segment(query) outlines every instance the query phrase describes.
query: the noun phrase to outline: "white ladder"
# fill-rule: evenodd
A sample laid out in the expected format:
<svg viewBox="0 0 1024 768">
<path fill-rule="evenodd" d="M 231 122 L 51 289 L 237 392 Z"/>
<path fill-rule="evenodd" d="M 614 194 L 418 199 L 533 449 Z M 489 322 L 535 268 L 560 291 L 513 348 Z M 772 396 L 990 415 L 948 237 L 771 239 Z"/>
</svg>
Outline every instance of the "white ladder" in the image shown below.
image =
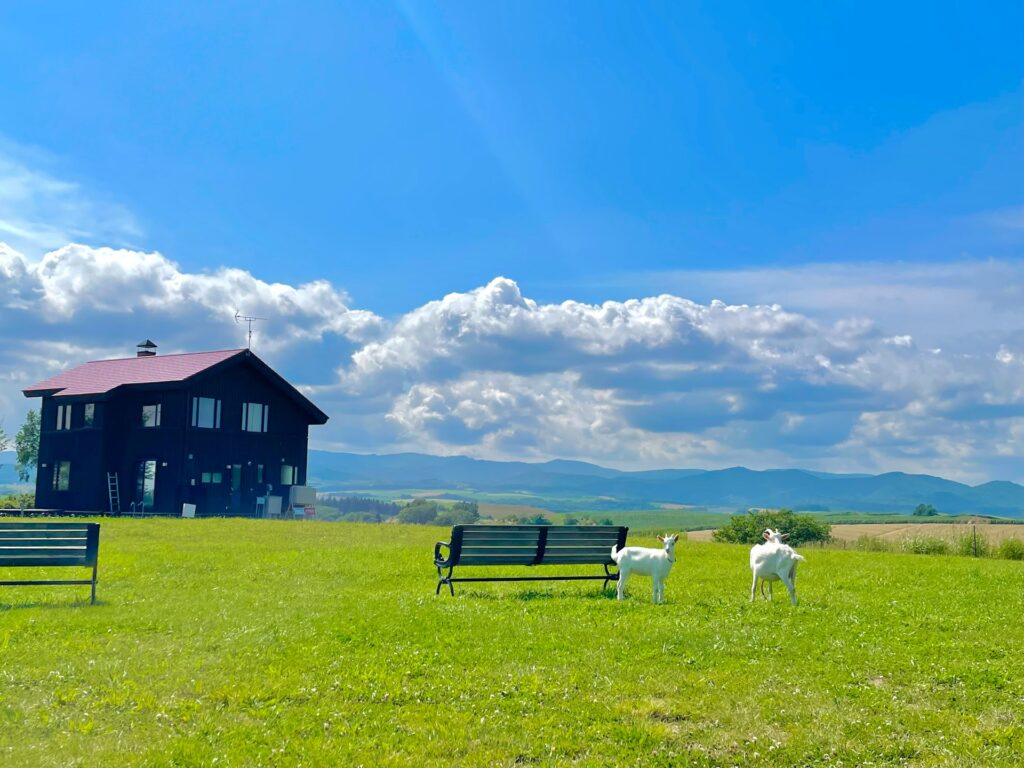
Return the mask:
<svg viewBox="0 0 1024 768">
<path fill-rule="evenodd" d="M 118 483 L 118 474 L 115 472 L 108 472 L 107 475 L 109 507 L 111 514 L 120 512 L 119 488 Z"/>
</svg>

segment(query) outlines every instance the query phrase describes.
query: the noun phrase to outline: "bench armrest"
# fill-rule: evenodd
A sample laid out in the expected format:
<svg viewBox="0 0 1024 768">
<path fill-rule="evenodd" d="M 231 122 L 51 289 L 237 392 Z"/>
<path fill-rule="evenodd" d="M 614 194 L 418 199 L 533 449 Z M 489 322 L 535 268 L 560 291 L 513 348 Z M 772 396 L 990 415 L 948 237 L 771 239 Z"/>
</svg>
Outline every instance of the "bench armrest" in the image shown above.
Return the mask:
<svg viewBox="0 0 1024 768">
<path fill-rule="evenodd" d="M 448 567 L 451 554 L 451 545 L 447 542 L 438 542 L 435 544 L 434 555 L 434 562 L 436 566 L 443 567 Z M 442 558 L 441 553 L 441 547 L 447 548 L 449 551 L 447 556 Z"/>
</svg>

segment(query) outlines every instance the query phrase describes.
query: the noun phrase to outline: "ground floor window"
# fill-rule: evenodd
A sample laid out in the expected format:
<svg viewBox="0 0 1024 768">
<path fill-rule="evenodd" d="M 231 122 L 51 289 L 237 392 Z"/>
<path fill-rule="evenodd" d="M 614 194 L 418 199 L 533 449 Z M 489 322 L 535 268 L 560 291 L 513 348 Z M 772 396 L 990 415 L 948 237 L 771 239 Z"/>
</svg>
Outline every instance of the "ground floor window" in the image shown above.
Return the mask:
<svg viewBox="0 0 1024 768">
<path fill-rule="evenodd" d="M 297 484 L 298 480 L 297 473 L 297 466 L 291 465 L 283 464 L 281 470 L 281 484 L 286 485 L 292 485 Z"/>
<path fill-rule="evenodd" d="M 53 489 L 56 491 L 69 491 L 70 461 L 59 461 L 55 463 L 53 473 Z"/>
</svg>

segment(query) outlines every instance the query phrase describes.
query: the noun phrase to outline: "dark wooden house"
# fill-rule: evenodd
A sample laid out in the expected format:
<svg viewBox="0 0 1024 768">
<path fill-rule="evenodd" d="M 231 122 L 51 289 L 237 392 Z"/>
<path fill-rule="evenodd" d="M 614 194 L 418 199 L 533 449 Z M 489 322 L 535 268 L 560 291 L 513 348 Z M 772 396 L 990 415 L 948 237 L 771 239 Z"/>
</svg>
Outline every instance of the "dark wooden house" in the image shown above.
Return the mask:
<svg viewBox="0 0 1024 768">
<path fill-rule="evenodd" d="M 155 355 L 155 345 L 147 340 L 133 358 L 89 362 L 24 389 L 26 397 L 41 397 L 41 428 L 36 484 L 36 506 L 71 511 L 142 511 L 147 514 L 181 515 L 183 504 L 194 504 L 199 515 L 255 515 L 258 497 L 282 496 L 287 504 L 290 486 L 306 484 L 308 426 L 326 423 L 328 416 L 248 349 L 169 355 Z"/>
</svg>

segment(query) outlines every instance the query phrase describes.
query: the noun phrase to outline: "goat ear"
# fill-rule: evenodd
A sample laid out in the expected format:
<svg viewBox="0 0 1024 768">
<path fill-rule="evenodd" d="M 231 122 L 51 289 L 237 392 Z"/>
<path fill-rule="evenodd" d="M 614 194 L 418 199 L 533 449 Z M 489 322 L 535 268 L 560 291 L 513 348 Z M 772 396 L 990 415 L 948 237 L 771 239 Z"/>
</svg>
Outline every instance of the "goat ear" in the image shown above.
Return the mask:
<svg viewBox="0 0 1024 768">
<path fill-rule="evenodd" d="M 664 536 L 658 534 L 657 539 L 660 541 L 664 542 Z"/>
<path fill-rule="evenodd" d="M 781 534 L 781 539 L 785 540 L 789 538 L 789 534 L 787 533 L 783 533 L 785 534 Z"/>
</svg>

